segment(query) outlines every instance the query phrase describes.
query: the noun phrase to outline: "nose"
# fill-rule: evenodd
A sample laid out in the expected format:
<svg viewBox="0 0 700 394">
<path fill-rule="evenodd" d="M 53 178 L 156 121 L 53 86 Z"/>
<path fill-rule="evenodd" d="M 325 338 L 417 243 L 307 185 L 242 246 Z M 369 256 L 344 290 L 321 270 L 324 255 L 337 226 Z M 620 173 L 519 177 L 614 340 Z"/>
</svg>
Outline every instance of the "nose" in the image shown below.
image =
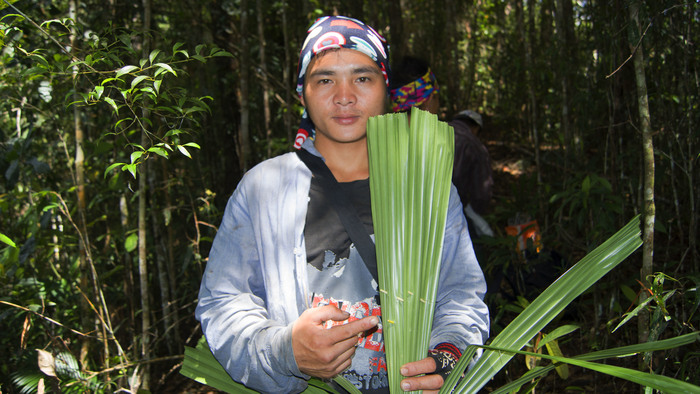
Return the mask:
<svg viewBox="0 0 700 394">
<path fill-rule="evenodd" d="M 347 105 L 354 104 L 357 100 L 356 93 L 354 87 L 352 83 L 346 82 L 341 82 L 337 86 L 334 103 L 341 105 Z"/>
</svg>

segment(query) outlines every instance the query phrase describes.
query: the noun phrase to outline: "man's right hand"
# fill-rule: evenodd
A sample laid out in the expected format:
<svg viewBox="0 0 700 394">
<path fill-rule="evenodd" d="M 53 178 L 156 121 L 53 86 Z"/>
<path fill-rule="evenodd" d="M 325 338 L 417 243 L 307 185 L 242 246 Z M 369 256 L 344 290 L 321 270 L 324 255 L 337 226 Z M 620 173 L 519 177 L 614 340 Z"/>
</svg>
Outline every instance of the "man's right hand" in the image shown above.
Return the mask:
<svg viewBox="0 0 700 394">
<path fill-rule="evenodd" d="M 308 375 L 320 378 L 332 378 L 350 366 L 360 334 L 378 325 L 378 317 L 371 316 L 327 329 L 323 325 L 327 320 L 342 321 L 348 319 L 349 315 L 336 307 L 328 305 L 322 307 L 309 309 L 303 312 L 294 324 L 292 330 L 292 343 L 294 355 L 300 371 Z"/>
</svg>

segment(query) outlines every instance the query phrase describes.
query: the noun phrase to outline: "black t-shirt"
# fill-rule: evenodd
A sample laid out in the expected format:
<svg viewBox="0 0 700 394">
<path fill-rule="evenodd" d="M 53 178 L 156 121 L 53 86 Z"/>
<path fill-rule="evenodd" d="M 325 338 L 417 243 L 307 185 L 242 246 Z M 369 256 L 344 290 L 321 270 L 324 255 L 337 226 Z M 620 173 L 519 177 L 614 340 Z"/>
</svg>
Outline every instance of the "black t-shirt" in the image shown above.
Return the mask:
<svg viewBox="0 0 700 394">
<path fill-rule="evenodd" d="M 388 385 L 378 290 L 378 285 L 365 265 L 336 213 L 316 179 L 312 178 L 309 196 L 309 205 L 306 219 L 305 238 L 307 255 L 309 287 L 311 294 L 311 307 L 334 305 L 352 315 L 347 321 L 334 323 L 341 324 L 375 314 L 381 319 L 378 329 L 359 339 L 352 366 L 341 374 L 364 393 L 388 393 Z M 340 187 L 353 205 L 369 234 L 373 234 L 370 198 L 369 179 L 345 183 L 341 183 Z"/>
</svg>

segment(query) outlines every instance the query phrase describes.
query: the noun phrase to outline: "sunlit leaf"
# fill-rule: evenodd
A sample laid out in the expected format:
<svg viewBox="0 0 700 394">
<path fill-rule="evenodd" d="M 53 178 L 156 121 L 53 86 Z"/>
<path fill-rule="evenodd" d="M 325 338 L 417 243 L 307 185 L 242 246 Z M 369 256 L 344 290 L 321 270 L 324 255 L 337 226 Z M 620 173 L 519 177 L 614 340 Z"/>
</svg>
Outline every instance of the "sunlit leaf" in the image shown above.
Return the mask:
<svg viewBox="0 0 700 394">
<path fill-rule="evenodd" d="M 115 163 L 107 167 L 107 168 L 104 173 L 104 177 L 106 178 L 109 172 L 113 170 L 115 168 L 120 167 L 125 165 L 125 163 Z"/>
<path fill-rule="evenodd" d="M 55 377 L 56 375 L 55 368 L 55 364 L 53 355 L 49 352 L 42 349 L 36 349 L 38 354 L 38 366 L 41 371 L 48 376 Z"/>
<path fill-rule="evenodd" d="M 116 103 L 112 98 L 108 97 L 104 97 L 104 101 L 108 103 L 112 108 L 115 114 L 118 114 L 118 107 Z"/>
<path fill-rule="evenodd" d="M 138 67 L 133 65 L 126 65 L 128 66 L 124 66 L 116 71 L 116 78 L 118 78 L 123 75 L 127 74 L 133 71 L 138 69 Z"/>
<path fill-rule="evenodd" d="M 138 245 L 138 236 L 136 233 L 132 233 L 126 238 L 125 243 L 125 249 L 127 252 L 131 252 L 135 250 Z"/>
<path fill-rule="evenodd" d="M 427 355 L 433 318 L 451 184 L 454 148 L 454 133 L 452 127 L 438 120 L 436 115 L 414 108 L 411 113 L 410 127 L 406 113 L 390 114 L 369 118 L 367 132 L 370 172 L 370 189 L 378 268 L 383 331 L 390 391 L 400 393 L 401 378 L 400 367 L 406 363 L 422 359 Z"/>
<path fill-rule="evenodd" d="M 4 234 L 0 233 L 0 242 L 2 242 L 14 248 L 16 248 L 17 247 L 15 243 L 8 237 Z"/>
<path fill-rule="evenodd" d="M 156 49 L 152 51 L 151 52 L 149 56 L 149 61 L 152 65 L 156 59 L 161 52 L 161 50 L 157 49 Z"/>
<path fill-rule="evenodd" d="M 189 158 L 191 158 L 191 156 L 186 147 L 182 145 L 178 145 L 177 147 L 178 149 L 181 153 Z"/>
<path fill-rule="evenodd" d="M 142 81 L 148 78 L 148 76 L 144 75 L 140 75 L 132 80 L 131 85 L 132 90 L 134 88 Z"/>
<path fill-rule="evenodd" d="M 153 65 L 156 66 L 174 75 L 175 76 L 177 76 L 176 72 L 173 70 L 171 66 L 165 63 L 157 63 Z M 158 74 L 158 71 L 157 70 L 156 75 Z"/>
</svg>

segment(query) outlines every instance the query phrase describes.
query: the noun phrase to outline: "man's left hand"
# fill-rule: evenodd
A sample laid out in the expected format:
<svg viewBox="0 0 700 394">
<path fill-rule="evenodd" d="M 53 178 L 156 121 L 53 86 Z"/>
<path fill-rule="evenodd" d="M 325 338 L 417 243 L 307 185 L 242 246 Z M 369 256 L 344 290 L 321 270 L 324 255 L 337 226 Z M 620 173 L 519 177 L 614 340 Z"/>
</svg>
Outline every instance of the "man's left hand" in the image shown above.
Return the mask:
<svg viewBox="0 0 700 394">
<path fill-rule="evenodd" d="M 401 381 L 401 387 L 403 391 L 407 391 L 424 390 L 423 393 L 437 393 L 442 386 L 444 382 L 443 378 L 439 375 L 434 373 L 436 370 L 436 365 L 435 360 L 431 357 L 426 357 L 424 359 L 406 364 L 402 366 L 400 371 L 402 375 L 408 377 Z M 417 376 L 417 375 L 427 374 L 423 376 Z"/>
</svg>

